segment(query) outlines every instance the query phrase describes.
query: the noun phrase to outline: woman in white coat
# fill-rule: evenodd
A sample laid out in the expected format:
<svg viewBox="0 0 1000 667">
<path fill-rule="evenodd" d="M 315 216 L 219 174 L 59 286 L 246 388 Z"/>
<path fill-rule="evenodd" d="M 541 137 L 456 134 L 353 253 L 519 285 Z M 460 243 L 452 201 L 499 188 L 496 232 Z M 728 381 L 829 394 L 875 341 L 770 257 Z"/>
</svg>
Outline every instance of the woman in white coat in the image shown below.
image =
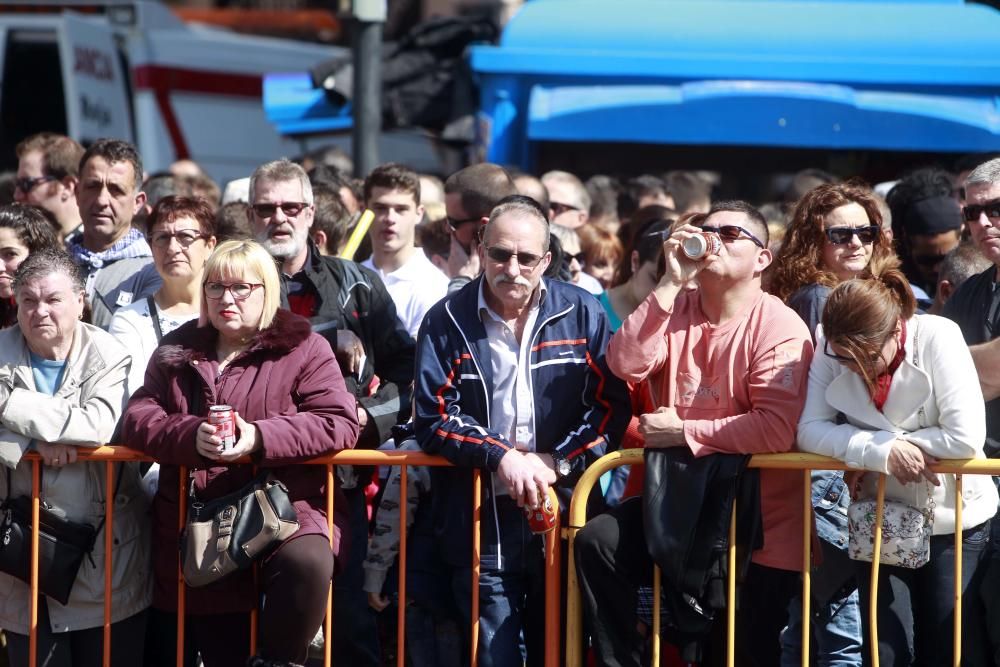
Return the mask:
<svg viewBox="0 0 1000 667">
<path fill-rule="evenodd" d="M 929 563 L 917 569 L 883 565 L 879 582 L 878 630 L 881 665 L 952 665 L 952 635 L 955 530 L 963 530 L 962 588 L 974 593 L 981 575 L 981 564 L 988 541 L 988 520 L 997 512 L 997 491 L 988 476 L 964 476 L 962 526 L 955 527 L 955 475 L 933 473 L 929 468 L 939 459 L 982 458 L 985 435 L 984 405 L 973 362 L 958 327 L 950 321 L 930 315 L 915 315 L 915 299 L 903 274 L 893 265 L 872 278 L 846 281 L 833 290 L 824 309 L 809 378 L 807 401 L 797 432 L 800 449 L 841 459 L 856 469 L 887 474 L 886 497 L 923 509 L 931 498 L 935 506 Z M 976 595 L 963 595 L 963 665 L 986 664 L 982 613 Z M 870 563 L 858 562 L 858 582 L 861 593 L 863 624 L 868 647 Z M 852 498 L 875 498 L 877 474 L 851 475 Z"/>
</svg>

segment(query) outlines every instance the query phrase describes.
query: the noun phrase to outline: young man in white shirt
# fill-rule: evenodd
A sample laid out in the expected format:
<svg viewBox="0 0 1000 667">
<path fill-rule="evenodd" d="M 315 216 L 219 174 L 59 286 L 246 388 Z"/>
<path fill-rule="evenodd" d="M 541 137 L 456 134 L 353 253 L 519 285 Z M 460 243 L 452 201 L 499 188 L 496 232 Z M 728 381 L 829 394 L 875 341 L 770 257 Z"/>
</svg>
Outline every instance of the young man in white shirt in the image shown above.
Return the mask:
<svg viewBox="0 0 1000 667">
<path fill-rule="evenodd" d="M 373 255 L 362 264 L 377 272 L 382 279 L 395 304 L 398 316 L 407 331 L 415 338 L 425 313 L 447 293 L 448 278 L 428 260 L 424 253 L 415 247 L 415 228 L 423 216 L 424 210 L 420 203 L 420 186 L 418 173 L 404 166 L 391 162 L 375 168 L 364 181 L 365 206 L 375 214 L 369 233 L 373 249 Z"/>
</svg>

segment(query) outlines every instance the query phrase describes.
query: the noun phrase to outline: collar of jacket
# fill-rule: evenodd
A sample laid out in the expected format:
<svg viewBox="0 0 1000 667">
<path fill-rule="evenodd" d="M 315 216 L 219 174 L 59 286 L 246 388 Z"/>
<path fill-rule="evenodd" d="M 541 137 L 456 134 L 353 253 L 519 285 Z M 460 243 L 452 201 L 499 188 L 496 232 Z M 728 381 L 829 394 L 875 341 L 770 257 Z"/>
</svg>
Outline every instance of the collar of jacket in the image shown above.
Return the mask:
<svg viewBox="0 0 1000 667">
<path fill-rule="evenodd" d="M 218 333 L 216 329 L 209 325 L 200 328 L 196 319 L 185 324 L 164 338 L 164 343 L 155 352 L 157 361 L 165 366 L 175 368 L 187 365 L 194 361 L 203 361 L 214 355 Z M 308 320 L 287 310 L 279 309 L 270 327 L 257 333 L 251 345 L 244 354 L 249 354 L 259 351 L 273 351 L 280 354 L 289 352 L 308 338 L 311 332 L 311 327 Z"/>
<path fill-rule="evenodd" d="M 870 393 L 858 375 L 841 365 L 841 372 L 827 386 L 826 397 L 830 406 L 837 410 L 882 430 L 897 431 L 897 425 L 919 410 L 930 397 L 932 390 L 929 375 L 913 361 L 919 353 L 917 347 L 919 339 L 919 317 L 912 317 L 907 322 L 908 335 L 904 345 L 906 352 L 904 359 L 894 374 L 888 398 L 881 413 L 870 399 Z"/>
<path fill-rule="evenodd" d="M 66 365 L 61 385 L 54 395 L 58 397 L 72 396 L 76 391 L 77 387 L 88 380 L 91 376 L 107 367 L 107 361 L 99 346 L 92 343 L 94 326 L 77 322 L 72 346 L 66 360 Z M 6 351 L 0 358 L 6 362 L 11 362 L 13 366 L 7 366 L 10 370 L 13 387 L 35 390 L 34 379 L 32 374 L 28 347 L 19 327 L 14 326 L 4 330 L 0 340 L 0 347 Z"/>
</svg>

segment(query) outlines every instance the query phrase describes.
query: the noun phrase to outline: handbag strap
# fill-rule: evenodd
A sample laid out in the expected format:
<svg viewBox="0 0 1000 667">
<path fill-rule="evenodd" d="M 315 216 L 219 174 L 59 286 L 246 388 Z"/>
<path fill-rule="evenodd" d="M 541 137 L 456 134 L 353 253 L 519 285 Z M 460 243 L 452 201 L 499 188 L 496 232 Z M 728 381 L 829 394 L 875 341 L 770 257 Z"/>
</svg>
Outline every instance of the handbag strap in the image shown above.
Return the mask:
<svg viewBox="0 0 1000 667">
<path fill-rule="evenodd" d="M 146 298 L 149 312 L 156 337 L 158 345 L 162 339 L 163 335 L 159 320 L 157 308 L 153 296 L 149 294 Z"/>
</svg>

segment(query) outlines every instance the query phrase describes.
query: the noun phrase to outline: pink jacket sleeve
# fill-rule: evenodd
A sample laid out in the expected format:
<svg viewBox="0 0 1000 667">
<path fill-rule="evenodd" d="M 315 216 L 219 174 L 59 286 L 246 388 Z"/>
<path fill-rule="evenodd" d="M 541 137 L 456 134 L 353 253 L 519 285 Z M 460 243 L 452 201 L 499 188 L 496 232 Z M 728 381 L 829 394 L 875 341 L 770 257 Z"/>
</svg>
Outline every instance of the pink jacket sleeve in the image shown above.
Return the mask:
<svg viewBox="0 0 1000 667">
<path fill-rule="evenodd" d="M 665 336 L 673 310 L 664 310 L 651 293 L 626 320 L 610 340 L 607 353 L 607 363 L 612 372 L 620 378 L 628 382 L 639 383 L 666 363 L 668 349 Z"/>
</svg>

